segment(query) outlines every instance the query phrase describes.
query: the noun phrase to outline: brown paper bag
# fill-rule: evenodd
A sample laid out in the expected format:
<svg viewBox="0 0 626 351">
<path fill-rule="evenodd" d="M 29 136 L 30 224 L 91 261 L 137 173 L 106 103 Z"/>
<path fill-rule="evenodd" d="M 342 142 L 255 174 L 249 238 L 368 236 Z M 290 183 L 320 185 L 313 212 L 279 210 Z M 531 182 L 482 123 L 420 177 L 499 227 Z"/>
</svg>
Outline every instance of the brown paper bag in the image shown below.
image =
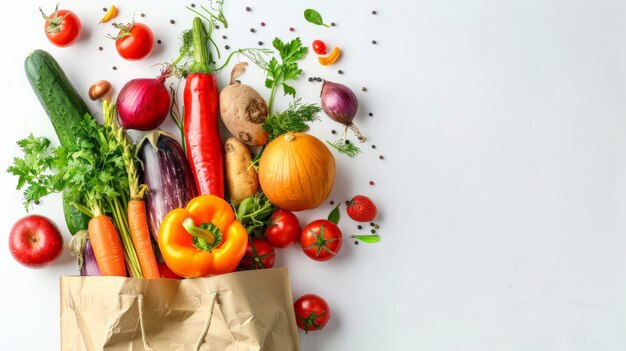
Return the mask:
<svg viewBox="0 0 626 351">
<path fill-rule="evenodd" d="M 207 278 L 179 280 L 160 279 L 154 280 L 114 277 L 61 277 L 61 350 L 124 350 L 159 351 L 190 350 L 251 351 L 256 350 L 279 351 L 300 350 L 287 268 L 277 268 L 233 273 Z"/>
</svg>

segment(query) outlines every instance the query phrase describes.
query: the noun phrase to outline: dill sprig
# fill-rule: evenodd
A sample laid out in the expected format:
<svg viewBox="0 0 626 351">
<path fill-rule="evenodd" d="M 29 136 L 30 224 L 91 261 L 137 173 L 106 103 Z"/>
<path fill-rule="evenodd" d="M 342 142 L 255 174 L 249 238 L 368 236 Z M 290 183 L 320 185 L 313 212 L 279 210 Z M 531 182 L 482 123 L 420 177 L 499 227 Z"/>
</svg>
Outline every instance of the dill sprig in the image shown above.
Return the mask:
<svg viewBox="0 0 626 351">
<path fill-rule="evenodd" d="M 306 104 L 302 103 L 300 97 L 291 102 L 287 110 L 281 113 L 275 113 L 270 115 L 263 126 L 264 130 L 269 132 L 269 140 L 272 140 L 281 135 L 288 132 L 302 132 L 309 129 L 308 122 L 312 122 L 319 119 L 318 115 L 321 111 L 320 105 L 314 104 Z"/>
<path fill-rule="evenodd" d="M 339 152 L 345 154 L 350 157 L 353 158 L 360 154 L 361 152 L 360 148 L 356 145 L 348 140 L 343 138 L 339 138 L 333 142 L 326 140 L 327 143 Z"/>
</svg>

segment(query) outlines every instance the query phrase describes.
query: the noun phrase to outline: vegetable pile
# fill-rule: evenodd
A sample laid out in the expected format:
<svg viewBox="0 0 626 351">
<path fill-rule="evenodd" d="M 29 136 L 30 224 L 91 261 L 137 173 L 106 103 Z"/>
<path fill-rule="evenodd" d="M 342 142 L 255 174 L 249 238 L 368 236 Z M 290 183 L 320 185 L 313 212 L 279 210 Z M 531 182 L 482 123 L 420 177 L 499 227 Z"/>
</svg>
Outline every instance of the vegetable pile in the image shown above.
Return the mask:
<svg viewBox="0 0 626 351">
<path fill-rule="evenodd" d="M 69 246 L 77 257 L 81 275 L 127 276 L 146 279 L 203 277 L 240 270 L 272 268 L 281 249 L 299 246 L 305 255 L 315 261 L 329 261 L 339 254 L 345 239 L 339 226 L 341 206 L 337 205 L 327 218 L 313 221 L 302 228 L 295 212 L 319 208 L 328 198 L 335 182 L 336 162 L 331 149 L 354 158 L 362 150 L 348 139 L 347 130 L 352 130 L 361 143 L 367 141 L 354 124 L 359 105 L 357 95 L 346 85 L 323 80 L 319 102 L 303 102 L 292 84 L 304 74 L 298 63 L 307 58 L 308 50 L 299 37 L 289 41 L 274 38 L 272 48 L 240 48 L 223 58 L 212 35 L 218 26 L 229 27 L 220 4 L 215 8 L 187 8 L 197 14 L 190 27 L 182 33 L 178 57 L 163 63 L 158 78 L 130 78 L 114 99 L 110 95 L 114 89 L 108 81 L 98 81 L 89 89 L 88 96 L 102 103 L 103 124 L 98 122 L 55 59 L 42 49 L 28 55 L 24 65 L 27 78 L 54 128 L 59 142 L 57 147 L 47 138 L 30 135 L 17 142 L 22 153 L 7 171 L 17 177 L 17 189 L 23 189 L 26 212 L 49 194 L 62 193 L 66 225 L 73 236 Z M 115 47 L 122 58 L 141 61 L 153 51 L 154 35 L 147 25 L 132 20 L 127 23 L 113 23 Z M 61 47 L 69 46 L 79 39 L 82 24 L 73 12 L 56 8 L 52 15 L 44 15 L 46 34 L 52 43 Z M 330 317 L 330 308 L 321 297 L 310 293 L 296 301 L 297 324 L 307 332 L 324 328 Z M 371 222 L 371 234 L 356 234 L 349 237 L 367 243 L 378 242 L 377 208 L 370 198 L 358 194 L 346 203 L 346 212 L 353 221 Z M 339 140 L 324 142 L 308 132 L 310 125 L 319 121 L 321 111 L 346 128 Z M 263 70 L 265 91 L 260 92 L 238 80 L 247 68 Z M 216 74 L 227 67 L 234 57 L 248 59 L 233 65 L 230 82 L 220 90 Z M 47 262 L 57 257 L 61 246 L 50 222 L 40 220 L 56 245 L 41 262 Z M 305 20 L 318 26 L 331 28 L 317 11 L 308 8 L 304 13 Z M 181 133 L 176 137 L 158 129 L 169 114 Z M 328 56 L 317 58 L 323 66 L 339 61 L 340 50 L 335 46 Z M 328 49 L 322 40 L 314 40 L 312 47 L 316 54 L 325 55 Z M 182 114 L 179 108 L 174 85 L 184 83 Z M 280 91 L 289 104 L 284 111 L 275 110 L 275 103 Z M 113 5 L 99 23 L 107 23 L 119 14 Z M 146 132 L 136 143 L 126 131 L 131 129 Z M 224 124 L 230 135 L 220 135 L 220 123 Z"/>
</svg>

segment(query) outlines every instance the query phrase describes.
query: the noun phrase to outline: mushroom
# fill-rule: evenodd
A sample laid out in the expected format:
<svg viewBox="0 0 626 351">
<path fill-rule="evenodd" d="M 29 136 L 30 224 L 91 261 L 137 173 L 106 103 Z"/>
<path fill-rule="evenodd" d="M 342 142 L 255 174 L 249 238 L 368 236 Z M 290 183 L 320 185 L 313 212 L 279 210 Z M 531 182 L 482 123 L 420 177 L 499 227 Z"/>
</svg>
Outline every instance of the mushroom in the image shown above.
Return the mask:
<svg viewBox="0 0 626 351">
<path fill-rule="evenodd" d="M 90 99 L 94 101 L 100 99 L 108 97 L 109 93 L 111 92 L 112 88 L 111 84 L 108 81 L 104 80 L 100 80 L 96 82 L 89 88 L 88 94 Z"/>
</svg>

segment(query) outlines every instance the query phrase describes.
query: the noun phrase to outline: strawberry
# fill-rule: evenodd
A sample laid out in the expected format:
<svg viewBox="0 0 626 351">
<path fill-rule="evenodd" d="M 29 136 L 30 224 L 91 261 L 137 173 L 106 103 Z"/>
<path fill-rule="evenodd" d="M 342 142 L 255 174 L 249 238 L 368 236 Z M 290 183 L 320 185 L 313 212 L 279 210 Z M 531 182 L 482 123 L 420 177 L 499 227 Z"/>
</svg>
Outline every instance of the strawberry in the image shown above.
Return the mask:
<svg viewBox="0 0 626 351">
<path fill-rule="evenodd" d="M 361 195 L 357 195 L 352 198 L 349 202 L 347 206 L 347 212 L 350 217 L 354 220 L 360 222 L 370 222 L 375 219 L 377 214 L 377 210 L 375 205 L 371 199 L 365 196 Z"/>
</svg>

